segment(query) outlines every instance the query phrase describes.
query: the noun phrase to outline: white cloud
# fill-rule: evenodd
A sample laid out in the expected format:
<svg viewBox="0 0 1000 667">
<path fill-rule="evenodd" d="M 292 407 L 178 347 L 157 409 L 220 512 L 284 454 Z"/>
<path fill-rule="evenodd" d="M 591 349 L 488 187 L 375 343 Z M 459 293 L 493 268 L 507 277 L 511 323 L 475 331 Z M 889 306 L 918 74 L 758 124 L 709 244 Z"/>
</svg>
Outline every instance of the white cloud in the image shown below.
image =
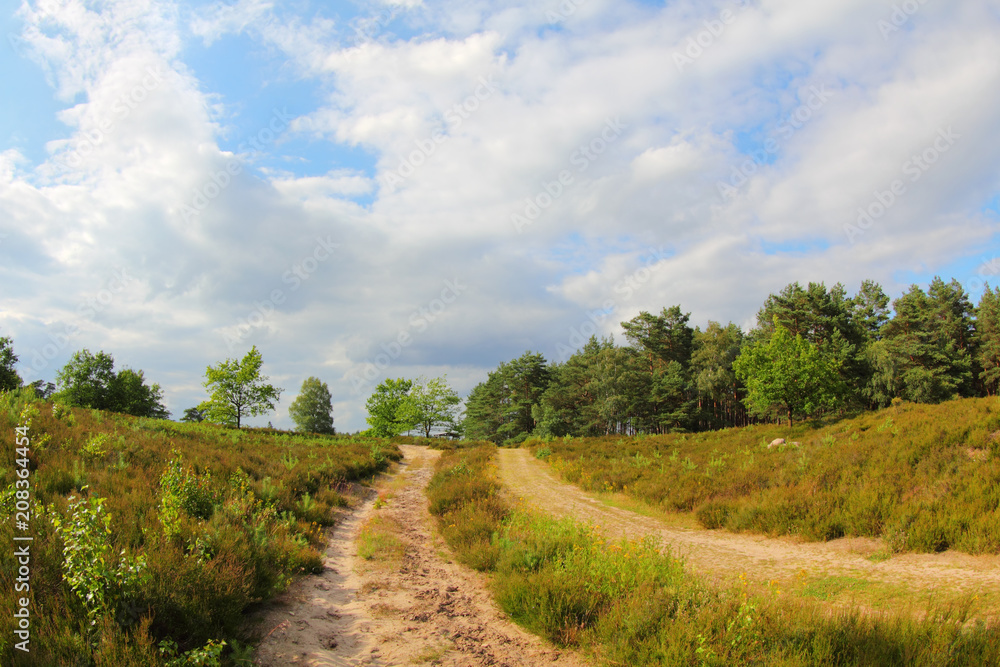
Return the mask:
<svg viewBox="0 0 1000 667">
<path fill-rule="evenodd" d="M 106 348 L 164 385 L 176 414 L 199 401 L 203 367 L 258 345 L 290 402 L 305 376 L 320 375 L 335 393 L 338 427 L 363 428 L 363 398 L 352 394 L 350 381 L 406 331 L 413 338 L 379 373 L 392 376 L 449 373 L 461 390 L 469 390 L 497 363 L 533 348 L 550 356 L 595 308 L 615 304 L 600 333 L 620 333 L 618 321 L 679 302 L 697 325 L 712 319 L 749 324 L 764 297 L 792 280 L 857 283 L 870 276 L 894 290 L 899 271 L 934 271 L 988 245 L 999 223 L 979 210 L 1000 188 L 997 152 L 1000 63 L 996 2 L 924 5 L 899 33 L 884 38 L 876 23 L 891 7 L 857 1 L 808 3 L 767 0 L 744 10 L 681 72 L 673 59 L 731 4 L 673 3 L 663 8 L 588 0 L 553 22 L 561 3 L 484 2 L 434 5 L 402 0 L 367 8 L 354 20 L 253 0 L 188 12 L 167 1 L 66 1 L 23 6 L 24 34 L 66 108 L 58 117 L 67 133 L 48 138 L 51 159 L 33 167 L 17 150 L 0 151 L 0 204 L 6 277 L 18 290 L 4 298 L 1 324 L 30 357 L 72 323 L 81 326 L 52 365 L 79 347 Z M 281 108 L 295 85 L 311 92 L 287 100 L 295 118 L 259 150 L 234 153 L 227 139 L 264 129 L 270 119 L 237 119 L 245 101 L 212 89 L 187 47 L 192 40 L 210 46 L 226 34 L 241 34 L 261 45 L 256 56 L 274 66 L 256 94 Z M 963 137 L 879 221 L 850 243 L 843 230 L 876 192 L 889 186 L 911 154 L 933 144 L 938 128 L 949 126 Z M 135 280 L 99 312 L 81 317 L 80 304 L 100 294 L 116 267 L 129 269 Z M 748 160 L 754 166 L 732 200 L 723 200 L 717 186 Z M 791 131 L 785 126 L 817 86 L 831 94 Z M 446 279 L 466 285 L 460 297 L 429 319 Z M 511 220 L 535 202 L 539 215 L 519 233 Z M 751 153 L 769 138 L 777 140 L 766 160 L 754 165 Z M 316 259 L 319 239 L 339 246 L 324 259 Z M 361 40 L 354 29 L 365 16 L 375 28 Z M 572 182 L 555 187 L 564 171 Z"/>
</svg>

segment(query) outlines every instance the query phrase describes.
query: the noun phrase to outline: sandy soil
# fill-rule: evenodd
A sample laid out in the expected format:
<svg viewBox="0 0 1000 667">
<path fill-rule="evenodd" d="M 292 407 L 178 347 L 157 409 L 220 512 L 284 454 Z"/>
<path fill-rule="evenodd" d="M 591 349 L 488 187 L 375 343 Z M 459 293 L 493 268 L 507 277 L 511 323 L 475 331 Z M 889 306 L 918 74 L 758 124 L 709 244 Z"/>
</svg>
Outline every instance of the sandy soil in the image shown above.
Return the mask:
<svg viewBox="0 0 1000 667">
<path fill-rule="evenodd" d="M 976 614 L 995 618 L 1000 597 L 1000 556 L 972 556 L 956 552 L 898 555 L 880 562 L 869 557 L 883 548 L 879 540 L 844 539 L 821 543 L 730 533 L 726 531 L 678 528 L 658 519 L 608 505 L 575 486 L 561 481 L 552 470 L 525 450 L 500 449 L 499 453 L 500 475 L 505 486 L 525 503 L 557 516 L 570 516 L 600 527 L 610 536 L 631 538 L 655 534 L 677 554 L 683 557 L 692 570 L 725 585 L 734 583 L 741 573 L 758 582 L 776 581 L 781 588 L 819 599 L 834 600 L 875 609 L 903 605 L 916 609 L 930 601 L 943 603 L 965 598 Z"/>
<path fill-rule="evenodd" d="M 326 568 L 322 574 L 302 579 L 266 610 L 257 621 L 265 638 L 256 652 L 258 664 L 267 666 L 304 665 L 313 666 L 378 665 L 511 666 L 553 664 L 571 667 L 588 664 L 575 653 L 556 649 L 510 622 L 492 601 L 483 576 L 451 561 L 447 548 L 434 531 L 423 491 L 432 473 L 431 463 L 440 453 L 420 447 L 403 446 L 405 458 L 400 473 L 404 481 L 395 485 L 386 507 L 374 510 L 374 495 L 341 522 L 332 533 L 326 555 Z M 358 557 L 354 540 L 362 526 L 376 511 L 400 527 L 397 535 L 406 547 L 402 557 L 387 567 L 373 566 Z"/>
</svg>

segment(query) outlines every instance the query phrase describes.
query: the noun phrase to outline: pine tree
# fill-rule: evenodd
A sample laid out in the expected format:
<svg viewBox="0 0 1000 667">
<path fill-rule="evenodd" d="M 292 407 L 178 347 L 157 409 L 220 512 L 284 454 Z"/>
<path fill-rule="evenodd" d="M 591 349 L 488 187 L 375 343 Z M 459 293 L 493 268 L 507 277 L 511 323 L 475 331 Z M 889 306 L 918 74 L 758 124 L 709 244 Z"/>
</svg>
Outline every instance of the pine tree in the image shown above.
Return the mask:
<svg viewBox="0 0 1000 667">
<path fill-rule="evenodd" d="M 996 395 L 1000 389 L 1000 288 L 992 288 L 987 284 L 980 299 L 976 314 L 976 325 L 979 342 L 977 357 L 980 370 L 980 383 L 985 393 L 991 396 Z"/>
</svg>

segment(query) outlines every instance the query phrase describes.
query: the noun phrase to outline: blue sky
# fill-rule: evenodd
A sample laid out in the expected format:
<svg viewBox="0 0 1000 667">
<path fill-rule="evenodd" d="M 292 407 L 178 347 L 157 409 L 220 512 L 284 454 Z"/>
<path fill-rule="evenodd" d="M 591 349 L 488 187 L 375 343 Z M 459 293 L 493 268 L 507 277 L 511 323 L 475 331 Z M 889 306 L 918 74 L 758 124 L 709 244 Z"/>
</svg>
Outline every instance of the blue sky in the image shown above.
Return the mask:
<svg viewBox="0 0 1000 667">
<path fill-rule="evenodd" d="M 103 349 L 162 385 L 175 416 L 202 400 L 204 367 L 259 346 L 268 375 L 286 390 L 275 414 L 253 421 L 291 427 L 286 409 L 306 377 L 316 375 L 331 386 L 337 428 L 364 429 L 364 399 L 382 377 L 446 376 L 463 395 L 501 362 L 532 349 L 556 360 L 584 329 L 620 338 L 620 321 L 679 303 L 701 327 L 714 320 L 749 326 L 765 297 L 793 281 L 843 282 L 851 293 L 868 277 L 895 296 L 938 275 L 957 278 L 977 298 L 984 282 L 1000 282 L 1000 0 L 913 3 L 911 14 L 894 14 L 894 2 L 855 0 L 716 2 L 409 0 L 274 3 L 260 0 L 191 3 L 154 0 L 36 0 L 4 9 L 0 50 L 0 335 L 12 336 L 24 378 L 51 380 L 76 349 Z"/>
</svg>

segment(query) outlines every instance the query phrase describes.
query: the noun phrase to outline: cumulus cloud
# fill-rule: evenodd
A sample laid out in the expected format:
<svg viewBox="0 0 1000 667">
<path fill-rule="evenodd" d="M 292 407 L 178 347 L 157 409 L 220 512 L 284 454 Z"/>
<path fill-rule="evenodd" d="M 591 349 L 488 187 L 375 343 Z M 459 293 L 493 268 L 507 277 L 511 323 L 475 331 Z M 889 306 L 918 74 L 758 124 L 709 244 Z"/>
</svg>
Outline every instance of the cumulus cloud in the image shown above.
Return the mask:
<svg viewBox="0 0 1000 667">
<path fill-rule="evenodd" d="M 663 7 L 589 0 L 529 4 L 518 0 L 428 3 L 406 0 L 312 9 L 253 0 L 188 7 L 162 0 L 45 0 L 20 7 L 24 50 L 50 83 L 64 133 L 43 138 L 49 159 L 34 165 L 19 152 L 0 145 L 0 255 L 5 258 L 2 326 L 36 376 L 49 378 L 76 348 L 104 348 L 163 384 L 175 415 L 200 400 L 203 367 L 257 345 L 289 401 L 307 375 L 321 375 L 333 390 L 338 427 L 364 427 L 364 392 L 384 376 L 448 375 L 460 391 L 468 391 L 498 363 L 532 348 L 553 358 L 583 330 L 620 337 L 620 320 L 678 303 L 702 326 L 710 319 L 749 325 L 764 297 L 794 280 L 844 281 L 850 289 L 871 276 L 898 293 L 900 272 L 934 272 L 991 244 L 1000 221 L 983 210 L 1000 188 L 997 164 L 1000 3 L 964 1 L 893 16 L 893 6 L 866 2 L 675 2 Z M 239 67 L 259 66 L 259 82 L 225 89 L 215 69 L 236 74 L 213 49 L 251 49 Z M 274 423 L 290 425 L 282 406 Z M 859 208 L 872 218 L 858 228 Z"/>
</svg>

